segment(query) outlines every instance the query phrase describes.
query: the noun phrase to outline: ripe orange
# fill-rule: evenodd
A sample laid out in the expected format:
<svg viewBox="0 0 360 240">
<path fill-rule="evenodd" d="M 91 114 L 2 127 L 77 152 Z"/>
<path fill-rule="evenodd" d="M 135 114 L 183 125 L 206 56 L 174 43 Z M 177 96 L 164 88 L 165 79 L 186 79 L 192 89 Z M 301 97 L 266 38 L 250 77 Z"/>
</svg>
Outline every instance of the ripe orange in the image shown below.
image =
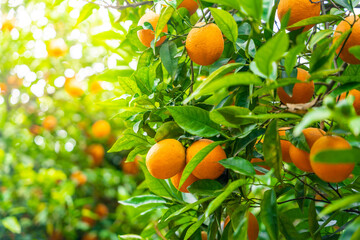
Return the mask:
<svg viewBox="0 0 360 240">
<path fill-rule="evenodd" d="M 291 145 L 289 151 L 292 162 L 294 163 L 296 167 L 303 171 L 308 172 L 313 172 L 310 162 L 310 154 L 307 152 L 298 148 L 293 145 Z M 307 128 L 302 131 L 305 137 L 307 143 L 310 148 L 310 149 L 317 140 L 326 134 L 323 130 L 316 128 Z"/>
<path fill-rule="evenodd" d="M 94 233 L 85 233 L 87 234 L 83 235 L 82 240 L 97 240 L 98 238 L 96 234 Z"/>
<path fill-rule="evenodd" d="M 87 150 L 88 154 L 92 157 L 93 163 L 93 165 L 98 166 L 102 163 L 105 153 L 104 147 L 100 144 L 93 144 L 89 146 Z"/>
<path fill-rule="evenodd" d="M 107 206 L 104 204 L 100 203 L 98 204 L 97 204 L 95 208 L 95 212 L 99 217 L 99 219 L 103 219 L 107 217 L 109 213 Z"/>
<path fill-rule="evenodd" d="M 189 11 L 190 15 L 193 15 L 199 7 L 197 0 L 185 0 L 177 7 L 180 8 L 185 8 Z"/>
<path fill-rule="evenodd" d="M 201 239 L 203 240 L 207 240 L 207 233 L 204 231 L 202 231 L 201 234 Z"/>
<path fill-rule="evenodd" d="M 251 161 L 251 163 L 264 162 L 265 162 L 265 161 L 259 158 L 252 158 Z M 264 168 L 268 170 L 270 170 L 270 167 L 265 165 L 256 165 L 263 168 Z M 256 174 L 260 175 L 264 175 L 265 174 L 257 170 L 255 170 Z"/>
<path fill-rule="evenodd" d="M 321 5 L 320 3 L 312 3 L 308 0 L 280 0 L 280 2 L 278 6 L 278 16 L 281 21 L 288 11 L 292 11 L 290 13 L 290 18 L 288 24 L 288 26 L 292 25 L 302 20 L 312 17 L 318 16 L 320 15 Z M 308 25 L 304 27 L 302 27 L 292 28 L 288 29 L 290 31 L 299 30 L 297 29 L 304 28 L 304 31 L 307 31 L 313 27 L 315 25 Z"/>
<path fill-rule="evenodd" d="M 353 27 L 352 31 L 344 46 L 343 48 L 342 46 L 343 44 L 340 45 L 336 52 L 337 52 L 342 60 L 350 64 L 360 64 L 360 60 L 355 57 L 354 55 L 349 52 L 349 48 L 360 45 L 360 23 L 359 18 L 358 16 L 354 17 L 354 15 L 350 15 L 352 16 L 347 17 L 344 21 L 340 22 L 336 29 L 334 36 L 334 43 L 339 38 L 341 34 L 345 32 L 351 28 L 350 24 L 354 24 L 353 23 L 355 20 L 356 22 Z M 341 54 L 340 52 L 341 49 Z"/>
<path fill-rule="evenodd" d="M 356 165 L 352 163 L 339 163 L 335 164 L 327 163 L 314 162 L 313 160 L 315 155 L 320 152 L 326 150 L 347 149 L 351 149 L 351 145 L 344 139 L 340 137 L 336 136 L 323 136 L 316 141 L 313 145 L 310 152 L 310 160 L 311 166 L 315 174 L 321 179 L 327 182 L 336 183 L 340 182 L 346 179 L 350 175 Z"/>
<path fill-rule="evenodd" d="M 67 53 L 68 49 L 68 48 L 64 40 L 65 39 L 60 38 L 58 39 L 52 39 L 49 43 L 47 50 L 48 51 L 48 55 L 54 57 L 59 57 L 63 56 Z"/>
<path fill-rule="evenodd" d="M 170 178 L 174 176 L 182 170 L 185 166 L 185 149 L 182 144 L 178 141 L 174 139 L 166 139 L 156 143 L 156 144 L 151 147 L 147 154 L 146 159 L 146 164 L 147 168 L 152 176 L 159 179 L 165 179 Z"/>
<path fill-rule="evenodd" d="M 280 140 L 280 144 L 282 153 L 282 160 L 285 162 L 290 163 L 292 162 L 290 157 L 289 150 L 291 143 L 289 141 L 285 140 Z M 284 128 L 280 128 L 278 131 L 280 137 L 286 135 L 286 130 L 290 129 L 287 127 L 282 127 Z"/>
<path fill-rule="evenodd" d="M 221 31 L 217 25 L 213 23 L 207 24 L 203 22 L 199 22 L 195 26 L 189 33 L 186 40 L 186 49 L 189 56 L 191 60 L 195 63 L 200 65 L 207 66 L 212 64 L 220 58 L 223 52 L 224 48 L 224 41 L 223 36 Z"/>
<path fill-rule="evenodd" d="M 66 79 L 66 82 L 64 87 L 66 92 L 71 96 L 74 97 L 79 97 L 83 95 L 84 93 L 84 85 L 83 83 L 79 81 L 74 78 L 70 78 Z"/>
<path fill-rule="evenodd" d="M 350 93 L 347 95 L 351 95 L 355 97 L 355 99 L 353 105 L 358 116 L 359 114 L 360 116 L 360 91 L 355 89 L 352 90 L 348 92 Z M 346 93 L 342 93 L 344 94 L 341 94 L 340 99 L 341 100 L 345 99 L 346 97 Z"/>
<path fill-rule="evenodd" d="M 111 127 L 109 123 L 107 121 L 103 120 L 97 120 L 92 126 L 92 133 L 94 137 L 99 138 L 103 138 L 108 137 L 111 131 Z"/>
<path fill-rule="evenodd" d="M 183 171 L 180 172 L 171 178 L 171 181 L 175 188 L 182 192 L 186 193 L 190 193 L 189 192 L 187 189 L 188 187 L 199 179 L 192 174 L 189 176 L 179 190 L 179 185 L 182 175 Z"/>
<path fill-rule="evenodd" d="M 48 116 L 44 119 L 42 124 L 45 129 L 50 131 L 54 130 L 57 124 L 57 120 L 54 116 L 50 115 Z"/>
<path fill-rule="evenodd" d="M 93 81 L 90 85 L 90 91 L 92 94 L 96 94 L 102 91 L 103 89 L 100 83 L 98 82 L 100 81 Z"/>
<path fill-rule="evenodd" d="M 248 236 L 248 240 L 255 240 L 258 238 L 259 230 L 259 225 L 256 217 L 250 212 L 247 214 L 248 226 L 247 232 Z M 228 216 L 227 216 L 224 223 L 224 229 L 230 221 L 230 217 Z"/>
<path fill-rule="evenodd" d="M 15 26 L 15 19 L 13 18 L 9 19 L 6 17 L 4 17 L 2 23 L 1 30 L 5 31 L 9 31 L 10 32 Z"/>
<path fill-rule="evenodd" d="M 7 87 L 5 83 L 0 83 L 0 94 L 5 94 L 7 91 Z"/>
<path fill-rule="evenodd" d="M 138 161 L 142 159 L 138 156 L 136 156 L 134 161 L 132 162 L 126 162 L 126 158 L 123 159 L 121 163 L 121 167 L 124 173 L 130 175 L 137 175 L 139 172 L 139 165 Z"/>
<path fill-rule="evenodd" d="M 219 161 L 227 158 L 225 151 L 219 146 L 217 146 L 199 163 L 192 173 L 193 175 L 200 179 L 215 179 L 219 177 L 223 172 L 225 168 L 219 163 Z M 187 149 L 186 156 L 186 162 L 189 163 L 199 151 L 213 142 L 212 140 L 206 139 L 202 139 L 195 142 Z"/>
<path fill-rule="evenodd" d="M 8 75 L 7 81 L 8 85 L 15 87 L 20 87 L 22 85 L 23 81 L 23 79 L 17 77 L 17 75 L 10 75 L 9 77 Z"/>
<path fill-rule="evenodd" d="M 313 82 L 305 82 L 306 80 L 310 78 L 310 74 L 305 70 L 300 68 L 297 68 L 298 73 L 297 74 L 297 79 L 304 82 L 305 83 L 298 83 L 294 84 L 293 91 L 293 93 L 291 97 L 288 95 L 282 87 L 278 88 L 277 91 L 279 97 L 282 103 L 286 104 L 288 103 L 293 104 L 297 104 L 306 103 L 310 101 L 314 93 L 314 91 L 315 87 Z"/>
<path fill-rule="evenodd" d="M 152 11 L 150 11 L 146 13 L 139 19 L 138 26 L 143 26 L 146 22 L 150 23 L 154 30 L 154 31 L 150 29 L 144 29 L 140 30 L 137 32 L 140 42 L 147 47 L 151 47 L 151 42 L 153 41 L 155 37 L 155 33 L 153 32 L 157 29 L 156 28 L 160 15 Z M 156 43 L 156 46 L 160 46 L 166 39 L 166 36 L 162 36 Z M 167 25 L 166 24 L 163 30 L 161 31 L 165 33 L 168 31 Z"/>
<path fill-rule="evenodd" d="M 40 134 L 41 130 L 41 127 L 37 125 L 32 125 L 29 129 L 29 130 L 33 135 L 37 135 Z"/>
<path fill-rule="evenodd" d="M 71 174 L 71 179 L 76 182 L 78 186 L 84 185 L 87 181 L 87 179 L 86 175 L 85 175 L 80 171 L 76 171 Z"/>
</svg>

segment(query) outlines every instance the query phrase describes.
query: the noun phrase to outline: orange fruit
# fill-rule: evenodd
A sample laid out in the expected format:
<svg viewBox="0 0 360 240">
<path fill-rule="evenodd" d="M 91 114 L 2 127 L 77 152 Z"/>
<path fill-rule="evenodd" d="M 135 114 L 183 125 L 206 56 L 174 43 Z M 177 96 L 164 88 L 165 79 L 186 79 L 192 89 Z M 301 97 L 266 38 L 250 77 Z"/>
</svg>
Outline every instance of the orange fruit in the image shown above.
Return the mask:
<svg viewBox="0 0 360 240">
<path fill-rule="evenodd" d="M 102 91 L 103 89 L 100 83 L 98 82 L 100 81 L 93 81 L 90 85 L 90 91 L 92 94 L 96 94 Z"/>
<path fill-rule="evenodd" d="M 47 49 L 49 57 L 50 56 L 55 57 L 59 57 L 63 56 L 67 53 L 68 49 L 68 48 L 64 40 L 65 39 L 60 38 L 58 39 L 52 39 L 49 43 Z"/>
<path fill-rule="evenodd" d="M 84 185 L 87 181 L 87 179 L 86 175 L 85 175 L 80 171 L 76 171 L 71 174 L 71 179 L 76 182 L 78 186 Z"/>
<path fill-rule="evenodd" d="M 83 235 L 82 240 L 97 240 L 98 238 L 96 234 L 94 233 L 85 233 L 87 234 Z"/>
<path fill-rule="evenodd" d="M 295 83 L 293 89 L 293 93 L 291 97 L 287 94 L 283 88 L 281 87 L 277 89 L 277 93 L 282 103 L 287 104 L 287 103 L 294 104 L 308 103 L 311 99 L 314 93 L 314 91 L 315 87 L 313 82 L 305 82 L 306 80 L 310 78 L 310 74 L 305 70 L 300 68 L 297 68 L 297 79 L 304 82 L 305 83 Z"/>
<path fill-rule="evenodd" d="M 359 114 L 360 116 L 360 91 L 355 89 L 352 90 L 348 92 L 350 93 L 348 95 L 354 96 L 355 98 L 353 105 L 358 116 Z M 341 100 L 345 99 L 346 97 L 346 93 L 342 93 L 344 94 L 341 94 L 340 99 Z"/>
<path fill-rule="evenodd" d="M 15 29 L 15 20 L 14 18 L 8 19 L 7 17 L 3 17 L 2 25 L 1 26 L 1 30 L 5 31 L 9 31 L 10 32 L 14 27 Z"/>
<path fill-rule="evenodd" d="M 280 0 L 278 7 L 278 16 L 281 21 L 288 11 L 290 11 L 290 16 L 288 24 L 288 26 L 292 25 L 302 20 L 312 17 L 318 16 L 320 15 L 321 5 L 320 3 L 312 3 L 308 0 Z M 315 25 L 306 25 L 308 26 L 292 28 L 288 29 L 290 31 L 298 30 L 299 29 L 304 28 L 304 31 L 307 31 L 313 27 Z"/>
<path fill-rule="evenodd" d="M 251 161 L 251 163 L 264 162 L 265 162 L 265 161 L 259 158 L 252 158 Z M 268 170 L 270 170 L 270 167 L 265 165 L 256 165 L 263 168 L 264 168 Z M 265 174 L 257 170 L 255 170 L 256 174 L 260 175 L 264 175 Z"/>
<path fill-rule="evenodd" d="M 91 227 L 95 225 L 96 221 L 94 218 L 87 216 L 84 215 L 84 210 L 88 210 L 91 211 L 91 207 L 90 205 L 86 205 L 83 207 L 82 214 L 83 214 L 81 220 L 89 226 Z"/>
<path fill-rule="evenodd" d="M 101 203 L 97 204 L 95 208 L 95 213 L 100 217 L 98 218 L 103 219 L 107 217 L 109 213 L 108 210 L 107 206 L 104 204 Z"/>
<path fill-rule="evenodd" d="M 247 216 L 248 224 L 247 232 L 248 236 L 248 240 L 255 240 L 258 238 L 259 230 L 259 225 L 256 217 L 250 212 L 249 212 L 245 215 Z M 227 216 L 224 223 L 224 229 L 230 221 L 230 217 L 228 216 Z"/>
<path fill-rule="evenodd" d="M 51 234 L 49 238 L 51 240 L 62 240 L 64 239 L 62 233 L 60 231 L 56 230 L 54 230 Z"/>
<path fill-rule="evenodd" d="M 54 130 L 57 124 L 57 120 L 54 116 L 50 115 L 48 116 L 44 119 L 42 124 L 45 129 L 50 131 Z"/>
<path fill-rule="evenodd" d="M 5 94 L 7 91 L 7 87 L 5 83 L 0 83 L 0 94 Z"/>
<path fill-rule="evenodd" d="M 195 63 L 200 65 L 207 66 L 212 64 L 218 60 L 221 56 L 223 52 L 224 48 L 224 40 L 221 31 L 217 25 L 213 23 L 207 24 L 203 22 L 199 22 L 195 26 L 189 33 L 186 40 L 186 49 L 189 56 L 191 60 Z"/>
<path fill-rule="evenodd" d="M 227 158 L 225 151 L 219 146 L 217 146 L 199 163 L 193 171 L 192 174 L 200 179 L 215 179 L 219 177 L 223 173 L 225 168 L 219 163 L 219 161 Z M 186 156 L 186 162 L 189 163 L 199 151 L 213 142 L 212 140 L 206 139 L 202 139 L 195 142 L 187 149 Z"/>
<path fill-rule="evenodd" d="M 207 233 L 204 231 L 202 231 L 201 234 L 201 239 L 203 240 L 207 240 Z"/>
<path fill-rule="evenodd" d="M 180 8 L 185 8 L 189 11 L 190 15 L 193 15 L 199 7 L 199 5 L 197 1 L 198 0 L 183 0 L 181 4 L 177 7 Z"/>
<path fill-rule="evenodd" d="M 303 171 L 308 172 L 313 172 L 310 162 L 310 154 L 307 152 L 298 148 L 291 144 L 289 151 L 292 162 L 294 163 L 296 167 Z M 323 130 L 316 128 L 307 128 L 302 131 L 305 137 L 307 143 L 310 148 L 310 150 L 313 145 L 318 139 L 326 134 Z"/>
<path fill-rule="evenodd" d="M 10 75 L 7 79 L 8 86 L 9 85 L 15 87 L 20 87 L 22 84 L 23 83 L 23 79 L 18 78 L 16 75 Z"/>
<path fill-rule="evenodd" d="M 348 16 L 345 20 L 340 22 L 336 29 L 334 36 L 334 43 L 339 38 L 341 34 L 342 34 L 351 28 L 350 24 L 354 24 L 353 23 L 355 20 L 356 22 L 353 26 L 353 27 L 352 31 L 345 44 L 343 48 L 343 44 L 340 45 L 336 52 L 337 52 L 342 60 L 350 64 L 360 64 L 360 60 L 355 57 L 354 55 L 349 52 L 349 48 L 360 45 L 360 23 L 359 18 L 358 16 L 354 17 L 354 15 Z"/>
<path fill-rule="evenodd" d="M 151 42 L 153 41 L 155 37 L 155 33 L 153 32 L 157 29 L 156 28 L 160 15 L 152 11 L 150 11 L 146 13 L 139 19 L 138 26 L 143 26 L 146 22 L 150 23 L 154 31 L 150 29 L 144 29 L 140 30 L 137 32 L 139 40 L 144 46 L 149 47 L 151 46 Z M 166 40 L 166 36 L 163 36 L 156 42 L 156 46 L 159 46 Z M 161 31 L 165 33 L 168 31 L 167 25 L 166 24 L 163 30 Z"/>
<path fill-rule="evenodd" d="M 93 163 L 93 165 L 98 166 L 102 163 L 105 153 L 104 147 L 100 144 L 93 144 L 89 146 L 87 150 L 88 154 L 92 157 Z"/>
<path fill-rule="evenodd" d="M 41 130 L 41 127 L 37 125 L 32 125 L 29 129 L 29 130 L 33 135 L 37 135 L 40 134 Z"/>
<path fill-rule="evenodd" d="M 289 147 L 290 149 L 291 143 L 289 141 L 285 140 L 280 140 L 280 144 L 282 153 L 282 160 L 285 162 L 290 163 L 292 162 L 290 156 L 289 151 Z M 278 131 L 280 137 L 286 135 L 286 130 L 291 129 L 287 127 L 282 127 L 284 128 L 280 128 Z"/>
<path fill-rule="evenodd" d="M 189 192 L 187 189 L 188 187 L 199 179 L 192 174 L 189 176 L 179 190 L 179 184 L 182 176 L 183 170 L 171 178 L 171 181 L 175 188 L 182 192 L 186 193 L 190 193 Z"/>
<path fill-rule="evenodd" d="M 340 137 L 336 136 L 323 136 L 316 141 L 313 145 L 310 152 L 310 160 L 311 166 L 315 174 L 321 179 L 327 182 L 336 183 L 340 182 L 346 179 L 351 173 L 355 167 L 355 163 L 338 163 L 334 164 L 330 163 L 326 163 L 314 162 L 314 156 L 318 153 L 322 151 L 330 150 L 343 149 L 351 149 L 351 145 L 344 139 Z"/>
<path fill-rule="evenodd" d="M 75 97 L 79 97 L 83 95 L 84 93 L 84 85 L 83 83 L 79 81 L 74 78 L 68 78 L 67 80 L 66 78 L 65 87 L 64 85 L 65 90 L 70 96 Z"/>
<path fill-rule="evenodd" d="M 97 120 L 92 126 L 92 133 L 94 137 L 99 138 L 103 138 L 108 137 L 111 131 L 111 127 L 109 123 L 107 121 L 103 120 Z"/>
<path fill-rule="evenodd" d="M 174 176 L 182 170 L 185 166 L 185 149 L 182 144 L 178 141 L 174 139 L 166 139 L 156 143 L 156 144 L 151 147 L 147 154 L 146 159 L 146 164 L 147 168 L 152 176 L 159 179 L 165 179 L 170 178 Z"/>
<path fill-rule="evenodd" d="M 121 163 L 121 167 L 124 173 L 130 175 L 137 175 L 139 172 L 139 164 L 138 162 L 141 158 L 138 156 L 136 156 L 134 161 L 132 162 L 126 162 L 126 158 L 125 157 Z"/>
</svg>

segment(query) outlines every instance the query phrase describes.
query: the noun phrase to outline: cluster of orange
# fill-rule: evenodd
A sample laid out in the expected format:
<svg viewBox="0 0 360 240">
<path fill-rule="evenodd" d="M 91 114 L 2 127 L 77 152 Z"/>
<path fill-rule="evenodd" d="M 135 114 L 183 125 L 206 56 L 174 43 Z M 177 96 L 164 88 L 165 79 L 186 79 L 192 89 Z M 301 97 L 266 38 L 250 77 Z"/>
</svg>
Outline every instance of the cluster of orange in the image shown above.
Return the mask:
<svg viewBox="0 0 360 240">
<path fill-rule="evenodd" d="M 175 187 L 182 192 L 188 192 L 187 187 L 199 179 L 216 179 L 223 173 L 224 167 L 219 162 L 219 161 L 227 158 L 225 151 L 219 146 L 215 147 L 197 166 L 192 173 L 187 179 L 180 189 L 179 188 L 179 184 L 184 168 L 195 156 L 198 152 L 213 142 L 212 140 L 206 139 L 202 139 L 195 142 L 185 150 L 184 146 L 178 141 L 174 139 L 167 139 L 160 141 L 151 147 L 146 156 L 146 165 L 151 175 L 159 179 L 166 179 L 171 178 L 171 181 Z"/>
<path fill-rule="evenodd" d="M 185 46 L 188 54 L 191 60 L 195 63 L 203 66 L 207 66 L 212 64 L 218 60 L 221 56 L 223 52 L 224 48 L 224 40 L 223 35 L 221 31 L 217 25 L 213 23 L 207 24 L 205 22 L 201 22 L 196 24 L 192 30 L 189 33 L 187 37 Z M 149 47 L 151 46 L 151 42 L 154 41 L 155 35 L 153 30 L 147 29 L 143 29 L 138 31 L 138 36 L 140 41 L 144 46 Z M 160 15 L 153 12 L 149 11 L 140 19 L 138 25 L 142 26 L 146 23 L 150 23 L 155 31 Z M 191 15 L 195 13 L 199 6 L 197 1 L 193 0 L 184 0 L 177 8 L 186 8 Z M 159 46 L 166 40 L 166 36 L 162 36 L 156 43 L 155 46 Z M 167 24 L 162 31 L 163 33 L 167 33 L 168 29 Z"/>
<path fill-rule="evenodd" d="M 322 151 L 332 150 L 351 149 L 351 145 L 344 139 L 340 137 L 327 135 L 323 130 L 316 128 L 309 128 L 302 130 L 306 140 L 311 152 L 309 153 L 296 147 L 286 140 L 281 140 L 282 161 L 289 163 L 293 163 L 299 169 L 306 172 L 313 172 L 321 179 L 327 182 L 336 183 L 340 182 L 349 177 L 355 166 L 355 164 L 351 163 L 335 164 L 314 162 L 314 156 Z M 250 162 L 255 163 L 264 162 L 264 160 L 257 158 L 253 158 Z M 285 128 L 279 130 L 279 136 L 285 136 Z M 270 168 L 264 165 L 258 164 L 260 166 L 269 170 Z M 262 175 L 262 172 L 256 171 L 256 173 Z"/>
</svg>

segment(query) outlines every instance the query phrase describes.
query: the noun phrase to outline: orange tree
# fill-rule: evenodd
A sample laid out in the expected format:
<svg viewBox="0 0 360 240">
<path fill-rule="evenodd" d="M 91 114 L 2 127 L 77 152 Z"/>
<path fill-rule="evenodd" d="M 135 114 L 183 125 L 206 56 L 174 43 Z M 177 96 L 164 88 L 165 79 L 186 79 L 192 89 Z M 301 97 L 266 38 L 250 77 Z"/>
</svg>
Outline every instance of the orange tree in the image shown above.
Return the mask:
<svg viewBox="0 0 360 240">
<path fill-rule="evenodd" d="M 128 127 L 108 152 L 129 151 L 127 161 L 132 162 L 137 155 L 147 157 L 139 162 L 146 179 L 140 187 L 148 187 L 148 194 L 134 196 L 119 203 L 124 206 L 131 206 L 142 212 L 161 212 L 162 216 L 152 222 L 140 233 L 130 232 L 119 239 L 341 239 L 357 239 L 360 233 L 359 202 L 359 168 L 360 118 L 357 114 L 359 106 L 360 23 L 357 10 L 358 0 L 311 1 L 279 0 L 179 0 L 175 1 L 91 1 L 88 5 L 122 12 L 116 23 L 128 20 L 131 25 L 118 48 L 132 53 L 137 61 L 136 70 L 129 77 L 119 73 L 117 77 L 123 105 L 118 105 L 116 117 L 123 119 Z"/>
</svg>

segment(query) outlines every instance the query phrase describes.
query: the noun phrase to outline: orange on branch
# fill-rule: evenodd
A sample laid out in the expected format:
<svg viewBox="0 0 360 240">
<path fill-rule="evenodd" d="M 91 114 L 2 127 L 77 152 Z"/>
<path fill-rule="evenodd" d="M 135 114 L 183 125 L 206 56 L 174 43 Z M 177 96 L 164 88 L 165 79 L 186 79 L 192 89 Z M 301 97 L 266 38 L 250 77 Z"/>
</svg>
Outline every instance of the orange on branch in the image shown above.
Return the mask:
<svg viewBox="0 0 360 240">
<path fill-rule="evenodd" d="M 295 166 L 301 170 L 307 172 L 313 172 L 310 162 L 310 154 L 307 152 L 298 148 L 293 145 L 291 145 L 289 151 L 291 159 Z M 305 137 L 307 143 L 310 149 L 317 140 L 326 134 L 323 130 L 316 128 L 307 128 L 302 131 Z"/>
<path fill-rule="evenodd" d="M 258 238 L 259 232 L 259 225 L 256 217 L 250 212 L 249 212 L 245 215 L 247 216 L 248 224 L 247 230 L 248 240 L 255 240 Z M 230 221 L 230 216 L 227 216 L 224 223 L 224 229 Z"/>
<path fill-rule="evenodd" d="M 93 124 L 91 130 L 92 128 L 92 135 L 97 138 L 104 138 L 108 137 L 111 131 L 111 127 L 109 123 L 107 121 L 103 120 L 98 120 Z"/>
<path fill-rule="evenodd" d="M 138 156 L 136 156 L 133 162 L 126 162 L 126 158 L 123 159 L 121 163 L 121 167 L 124 173 L 130 175 L 137 175 L 139 172 L 139 164 L 138 162 L 141 158 Z"/>
<path fill-rule="evenodd" d="M 353 105 L 358 116 L 359 114 L 360 116 L 360 91 L 355 89 L 354 89 L 350 91 L 349 91 L 348 95 L 354 96 L 355 98 Z M 341 93 L 340 100 L 341 100 L 345 99 L 347 95 L 346 92 L 342 94 Z"/>
<path fill-rule="evenodd" d="M 190 193 L 189 192 L 187 189 L 188 187 L 199 179 L 192 174 L 189 176 L 179 190 L 179 186 L 180 182 L 183 172 L 182 170 L 181 172 L 180 172 L 171 178 L 171 181 L 175 188 L 182 192 L 186 193 Z"/>
<path fill-rule="evenodd" d="M 305 70 L 300 68 L 297 68 L 297 79 L 303 82 L 304 83 L 295 83 L 293 89 L 292 96 L 289 96 L 283 88 L 284 87 L 281 87 L 277 89 L 277 93 L 282 103 L 287 104 L 287 103 L 294 104 L 308 103 L 311 99 L 314 93 L 315 85 L 314 87 L 314 82 L 306 82 L 306 80 L 310 78 L 310 74 Z"/>
<path fill-rule="evenodd" d="M 46 117 L 44 118 L 46 119 L 44 119 L 42 124 L 45 129 L 50 131 L 54 130 L 57 124 L 57 120 L 54 116 L 50 115 Z"/>
<path fill-rule="evenodd" d="M 312 17 L 319 16 L 320 14 L 321 9 L 321 5 L 318 1 L 318 3 L 312 3 L 308 0 L 280 0 L 278 7 L 278 17 L 281 21 L 288 11 L 290 11 L 290 16 L 288 24 L 288 26 L 292 25 L 302 20 Z M 291 28 L 287 30 L 293 31 L 303 28 L 304 28 L 304 32 L 310 29 L 315 25 L 307 25 L 307 26 Z"/>
<path fill-rule="evenodd" d="M 93 144 L 89 146 L 87 150 L 88 154 L 92 157 L 93 163 L 93 165 L 98 166 L 102 163 L 105 153 L 104 147 L 100 144 Z"/>
<path fill-rule="evenodd" d="M 39 135 L 41 131 L 41 127 L 38 125 L 32 125 L 29 129 L 30 133 L 32 133 L 34 135 Z"/>
<path fill-rule="evenodd" d="M 183 0 L 181 4 L 177 7 L 180 8 L 185 8 L 189 11 L 190 15 L 192 15 L 196 12 L 199 7 L 199 5 L 197 0 Z"/>
<path fill-rule="evenodd" d="M 334 34 L 334 43 L 337 41 L 342 34 L 351 29 L 351 24 L 355 23 L 352 28 L 352 31 L 346 41 L 345 45 L 342 43 L 338 48 L 336 51 L 337 53 L 344 62 L 351 64 L 360 64 L 360 59 L 356 58 L 353 54 L 348 51 L 352 47 L 360 45 L 360 24 L 359 17 L 357 16 L 351 15 L 344 20 L 339 23 Z"/>
<path fill-rule="evenodd" d="M 0 94 L 5 94 L 7 91 L 7 85 L 4 83 L 0 83 Z"/>
<path fill-rule="evenodd" d="M 1 26 L 1 30 L 5 31 L 9 31 L 9 32 L 13 29 L 15 28 L 15 18 L 7 18 L 7 16 L 6 16 L 2 18 L 4 19 L 3 20 Z"/>
<path fill-rule="evenodd" d="M 147 168 L 152 176 L 159 179 L 166 179 L 170 178 L 174 176 L 182 170 L 185 166 L 185 149 L 182 144 L 178 141 L 174 139 L 166 139 L 156 143 L 156 144 L 151 147 L 147 154 L 146 159 L 146 164 Z"/>
<path fill-rule="evenodd" d="M 344 139 L 338 136 L 323 136 L 316 141 L 313 145 L 310 152 L 310 160 L 311 166 L 315 174 L 321 179 L 327 182 L 333 183 L 337 183 L 342 181 L 346 179 L 351 173 L 355 167 L 355 163 L 332 163 L 314 162 L 314 157 L 317 153 L 328 150 L 351 149 L 351 145 Z"/>
<path fill-rule="evenodd" d="M 109 213 L 108 209 L 106 205 L 102 203 L 98 203 L 100 204 L 97 204 L 95 208 L 95 212 L 99 217 L 99 219 L 103 219 L 107 217 Z"/>
<path fill-rule="evenodd" d="M 204 231 L 202 231 L 201 234 L 201 239 L 203 240 L 207 240 L 207 233 Z"/>
<path fill-rule="evenodd" d="M 78 186 L 82 186 L 83 185 L 87 182 L 87 178 L 86 175 L 85 175 L 80 171 L 76 171 L 71 174 L 71 179 L 76 182 Z"/>
<path fill-rule="evenodd" d="M 96 234 L 94 233 L 85 233 L 87 234 L 83 235 L 82 240 L 97 240 L 98 238 Z"/>
<path fill-rule="evenodd" d="M 251 163 L 265 162 L 266 161 L 259 158 L 252 158 L 251 161 Z M 268 170 L 270 170 L 270 167 L 265 165 L 259 165 L 261 164 L 257 165 L 258 166 L 264 168 Z M 265 174 L 257 170 L 255 170 L 256 174 L 260 175 L 264 175 Z"/>
<path fill-rule="evenodd" d="M 195 63 L 200 65 L 207 66 L 212 64 L 218 60 L 221 56 L 223 52 L 224 48 L 224 40 L 221 31 L 217 25 L 213 23 L 207 24 L 203 22 L 199 22 L 195 26 L 189 33 L 186 40 L 186 49 L 189 56 L 191 60 Z"/>
<path fill-rule="evenodd" d="M 137 34 L 140 41 L 144 46 L 149 47 L 151 46 L 151 42 L 155 39 L 155 35 L 154 31 L 156 30 L 157 24 L 159 20 L 160 15 L 152 11 L 150 11 L 146 13 L 139 19 L 138 26 L 143 26 L 146 22 L 150 23 L 153 29 L 154 30 L 149 29 L 143 29 L 138 31 Z M 166 36 L 163 36 L 156 42 L 156 46 L 159 46 L 166 40 Z M 161 31 L 165 33 L 168 31 L 167 25 L 166 24 L 163 30 Z"/>
<path fill-rule="evenodd" d="M 47 48 L 48 54 L 49 56 L 56 57 L 60 57 L 64 56 L 67 53 L 68 49 L 67 45 L 64 40 L 65 39 L 60 38 L 58 39 L 52 39 L 49 43 Z"/>
<path fill-rule="evenodd" d="M 282 155 L 282 160 L 285 162 L 290 163 L 292 162 L 290 156 L 289 151 L 289 147 L 290 149 L 291 143 L 289 141 L 285 140 L 280 140 L 280 143 Z M 286 136 L 286 130 L 291 129 L 288 127 L 283 127 L 278 130 L 279 136 L 282 137 Z"/>
<path fill-rule="evenodd" d="M 225 151 L 219 146 L 217 146 L 201 161 L 193 171 L 192 174 L 196 177 L 200 179 L 215 179 L 219 177 L 223 173 L 225 169 L 219 162 L 219 161 L 227 158 Z M 202 139 L 195 142 L 187 149 L 186 156 L 186 162 L 189 163 L 195 156 L 198 152 L 213 142 L 212 140 L 206 139 Z"/>
<path fill-rule="evenodd" d="M 93 81 L 90 85 L 90 91 L 92 94 L 96 94 L 102 91 L 103 89 L 99 81 Z"/>
<path fill-rule="evenodd" d="M 68 78 L 67 80 L 66 78 L 65 87 L 64 85 L 65 90 L 70 96 L 75 97 L 79 97 L 83 95 L 84 93 L 84 87 L 85 89 L 84 83 L 79 81 L 74 78 Z"/>
</svg>

